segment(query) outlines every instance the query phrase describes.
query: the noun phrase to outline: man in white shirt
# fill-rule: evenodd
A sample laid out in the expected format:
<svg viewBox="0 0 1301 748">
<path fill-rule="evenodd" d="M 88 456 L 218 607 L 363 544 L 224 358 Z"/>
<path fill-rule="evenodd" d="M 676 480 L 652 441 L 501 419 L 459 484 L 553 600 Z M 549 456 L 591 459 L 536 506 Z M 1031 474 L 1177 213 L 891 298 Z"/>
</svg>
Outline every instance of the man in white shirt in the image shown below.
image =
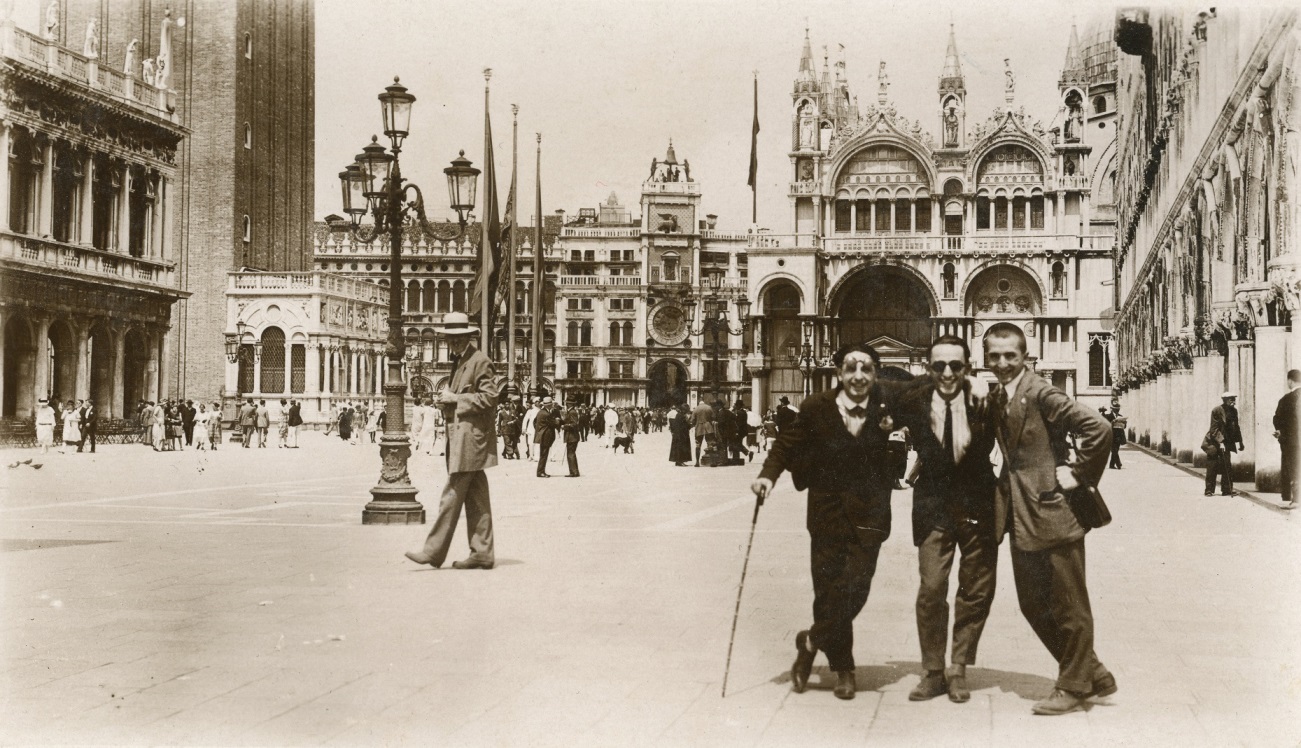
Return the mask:
<svg viewBox="0 0 1301 748">
<path fill-rule="evenodd" d="M 914 544 L 918 547 L 920 582 L 916 603 L 916 616 L 923 666 L 927 672 L 908 697 L 914 701 L 928 700 L 945 693 L 957 704 L 970 700 L 970 693 L 965 680 L 965 668 L 975 662 L 978 643 L 994 597 L 998 546 L 993 529 L 996 480 L 990 459 L 996 436 L 986 413 L 974 404 L 964 377 L 969 369 L 969 349 L 964 339 L 943 335 L 930 345 L 929 384 L 907 392 L 899 401 L 900 421 L 909 431 L 918 454 L 918 473 L 913 494 L 912 526 Z M 945 666 L 949 617 L 948 588 L 955 552 L 960 552 L 953 632 L 952 666 L 946 679 Z"/>
<path fill-rule="evenodd" d="M 534 460 L 533 449 L 533 443 L 535 431 L 535 423 L 539 410 L 538 403 L 535 399 L 531 403 L 523 418 L 521 427 L 527 460 Z"/>
</svg>

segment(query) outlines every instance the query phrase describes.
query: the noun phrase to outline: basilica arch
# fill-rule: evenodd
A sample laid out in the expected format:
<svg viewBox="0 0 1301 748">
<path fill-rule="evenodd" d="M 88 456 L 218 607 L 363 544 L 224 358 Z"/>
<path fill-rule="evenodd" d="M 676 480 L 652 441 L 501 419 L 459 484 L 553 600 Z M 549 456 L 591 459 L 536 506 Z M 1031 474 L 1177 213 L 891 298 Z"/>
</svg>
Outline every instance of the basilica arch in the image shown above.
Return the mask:
<svg viewBox="0 0 1301 748">
<path fill-rule="evenodd" d="M 667 407 L 687 403 L 688 371 L 680 361 L 670 358 L 663 358 L 650 365 L 648 373 L 647 405 L 652 408 Z"/>
<path fill-rule="evenodd" d="M 832 348 L 859 342 L 868 342 L 889 348 L 910 361 L 924 356 L 932 338 L 932 319 L 938 312 L 938 302 L 930 285 L 911 268 L 903 265 L 878 264 L 864 266 L 843 278 L 830 297 L 829 315 L 834 318 Z"/>
</svg>

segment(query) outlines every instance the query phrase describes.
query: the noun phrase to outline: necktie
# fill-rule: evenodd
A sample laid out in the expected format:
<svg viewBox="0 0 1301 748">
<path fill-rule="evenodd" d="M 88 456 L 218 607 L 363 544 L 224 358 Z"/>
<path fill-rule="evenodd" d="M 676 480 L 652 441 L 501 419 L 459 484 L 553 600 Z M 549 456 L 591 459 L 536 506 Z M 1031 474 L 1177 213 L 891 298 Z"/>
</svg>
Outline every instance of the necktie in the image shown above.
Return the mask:
<svg viewBox="0 0 1301 748">
<path fill-rule="evenodd" d="M 954 453 L 953 430 L 953 423 L 951 405 L 951 401 L 945 401 L 945 417 L 943 429 L 943 445 L 945 452 L 948 456 L 956 461 L 956 456 Z"/>
</svg>

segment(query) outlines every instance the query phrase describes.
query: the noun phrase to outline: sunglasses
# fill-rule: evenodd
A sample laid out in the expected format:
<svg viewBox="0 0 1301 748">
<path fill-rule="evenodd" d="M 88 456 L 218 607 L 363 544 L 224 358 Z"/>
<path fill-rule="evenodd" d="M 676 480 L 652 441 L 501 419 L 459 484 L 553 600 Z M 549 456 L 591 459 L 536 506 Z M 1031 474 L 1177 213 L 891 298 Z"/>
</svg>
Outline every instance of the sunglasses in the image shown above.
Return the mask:
<svg viewBox="0 0 1301 748">
<path fill-rule="evenodd" d="M 963 371 L 966 367 L 966 363 L 961 361 L 934 361 L 930 366 L 931 370 L 938 374 L 943 373 L 946 367 L 957 373 Z"/>
</svg>

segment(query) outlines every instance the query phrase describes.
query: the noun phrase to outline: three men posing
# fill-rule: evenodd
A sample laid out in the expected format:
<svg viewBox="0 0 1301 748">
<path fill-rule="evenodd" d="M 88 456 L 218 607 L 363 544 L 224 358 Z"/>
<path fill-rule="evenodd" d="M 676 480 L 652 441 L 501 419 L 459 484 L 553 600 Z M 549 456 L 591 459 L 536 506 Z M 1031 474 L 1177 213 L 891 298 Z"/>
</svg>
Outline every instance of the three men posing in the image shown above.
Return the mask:
<svg viewBox="0 0 1301 748">
<path fill-rule="evenodd" d="M 752 488 L 761 505 L 782 471 L 790 471 L 797 491 L 808 488 L 808 523 L 814 591 L 813 626 L 796 637 L 797 656 L 790 672 L 795 692 L 805 690 L 817 652 L 824 651 L 837 678 L 836 697 L 854 698 L 853 620 L 866 602 L 881 545 L 889 535 L 891 478 L 886 461 L 888 433 L 906 424 L 917 441 L 921 468 L 914 497 L 913 528 L 922 580 L 916 608 L 925 675 L 909 697 L 917 701 L 947 693 L 956 703 L 968 700 L 964 666 L 974 663 L 978 641 L 993 598 L 998 542 L 1011 534 L 1013 571 L 1022 613 L 1060 666 L 1055 692 L 1033 708 L 1037 714 L 1063 714 L 1080 708 L 1088 697 L 1114 694 L 1116 681 L 1094 655 L 1092 618 L 1084 578 L 1084 535 L 1087 530 L 1076 520 L 1064 493 L 1097 482 L 1105 468 L 1111 433 L 1107 422 L 1034 375 L 1026 376 L 1026 343 L 1018 330 L 995 330 L 985 339 L 987 364 L 1000 383 L 983 404 L 973 401 L 965 383 L 969 354 L 960 338 L 939 338 L 930 349 L 930 380 L 901 385 L 877 382 L 878 354 L 867 344 L 847 346 L 834 355 L 841 386 L 807 397 L 792 425 L 781 432 Z M 947 641 L 947 586 L 955 552 L 961 553 L 951 673 L 945 677 L 944 658 Z M 1002 476 L 995 481 L 989 457 L 995 439 L 1003 452 Z M 1079 459 L 1069 460 L 1068 433 L 1077 436 Z"/>
</svg>

